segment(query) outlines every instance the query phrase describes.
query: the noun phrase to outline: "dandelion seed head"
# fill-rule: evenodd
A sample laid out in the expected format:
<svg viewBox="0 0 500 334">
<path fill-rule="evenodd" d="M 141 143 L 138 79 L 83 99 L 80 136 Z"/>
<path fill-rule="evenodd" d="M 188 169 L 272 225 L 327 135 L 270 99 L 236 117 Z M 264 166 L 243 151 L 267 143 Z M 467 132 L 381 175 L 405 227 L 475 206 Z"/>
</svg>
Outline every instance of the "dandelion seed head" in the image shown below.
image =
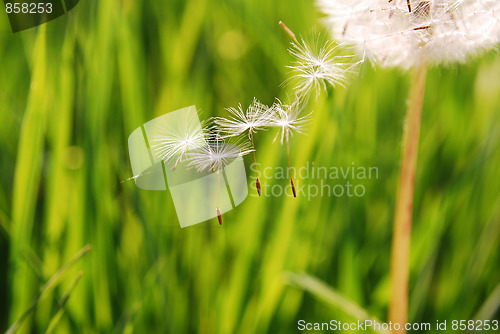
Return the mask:
<svg viewBox="0 0 500 334">
<path fill-rule="evenodd" d="M 463 62 L 472 56 L 496 47 L 500 41 L 500 1 L 495 0 L 349 0 L 317 0 L 318 5 L 327 16 L 325 20 L 334 37 L 341 42 L 354 46 L 363 59 L 388 67 L 410 68 L 422 61 L 432 64 Z"/>
<path fill-rule="evenodd" d="M 352 57 L 338 54 L 337 51 L 337 45 L 329 41 L 325 43 L 319 48 L 314 45 L 310 45 L 303 40 L 300 44 L 292 42 L 292 48 L 288 50 L 296 60 L 292 66 L 288 66 L 292 71 L 292 76 L 288 81 L 294 88 L 296 95 L 300 97 L 306 97 L 313 91 L 317 94 L 329 84 L 334 87 L 343 86 L 347 78 L 348 74 L 352 69 Z"/>
<path fill-rule="evenodd" d="M 221 170 L 229 164 L 235 159 L 251 153 L 253 151 L 246 140 L 245 142 L 240 140 L 238 141 L 228 142 L 219 134 L 211 134 L 207 140 L 206 145 L 197 148 L 193 151 L 186 154 L 188 162 L 188 167 L 193 167 L 200 171 L 211 171 L 213 172 Z"/>
<path fill-rule="evenodd" d="M 287 142 L 290 135 L 293 135 L 295 133 L 302 133 L 306 125 L 309 123 L 311 114 L 303 114 L 303 106 L 299 100 L 297 100 L 291 105 L 287 105 L 283 104 L 279 99 L 272 105 L 275 112 L 274 126 L 279 128 L 279 132 L 275 138 L 275 142 L 279 138 L 282 145 L 286 139 Z"/>
<path fill-rule="evenodd" d="M 273 115 L 272 109 L 265 105 L 254 99 L 251 105 L 244 111 L 241 105 L 236 108 L 228 108 L 227 110 L 231 116 L 227 118 L 218 117 L 213 120 L 219 126 L 220 130 L 224 137 L 231 137 L 240 135 L 247 132 L 249 136 L 254 133 L 272 125 Z"/>
<path fill-rule="evenodd" d="M 206 145 L 205 138 L 207 131 L 203 124 L 200 123 L 196 114 L 194 113 L 183 113 L 181 117 L 175 122 L 168 123 L 159 125 L 156 134 L 151 141 L 152 152 L 157 158 L 166 162 L 171 162 L 175 160 L 176 165 L 185 159 L 186 153 L 201 146 Z"/>
</svg>

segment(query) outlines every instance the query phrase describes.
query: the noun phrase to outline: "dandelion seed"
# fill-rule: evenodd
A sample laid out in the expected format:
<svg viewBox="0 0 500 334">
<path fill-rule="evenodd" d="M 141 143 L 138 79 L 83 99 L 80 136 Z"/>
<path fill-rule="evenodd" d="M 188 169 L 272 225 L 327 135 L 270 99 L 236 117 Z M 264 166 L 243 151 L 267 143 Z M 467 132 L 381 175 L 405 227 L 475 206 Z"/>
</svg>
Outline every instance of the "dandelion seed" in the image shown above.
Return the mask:
<svg viewBox="0 0 500 334">
<path fill-rule="evenodd" d="M 196 114 L 190 113 L 183 113 L 178 122 L 170 123 L 162 125 L 159 129 L 159 133 L 151 141 L 152 145 L 151 147 L 154 155 L 167 163 L 175 160 L 173 171 L 179 163 L 185 159 L 188 152 L 202 146 L 206 145 L 205 137 L 208 130 L 204 126 L 203 124 L 200 124 Z"/>
<path fill-rule="evenodd" d="M 288 173 L 289 171 L 291 185 L 294 197 L 296 197 L 296 193 L 293 179 L 290 172 L 291 168 L 289 138 L 294 132 L 302 133 L 304 127 L 310 120 L 310 114 L 303 115 L 303 109 L 302 104 L 298 98 L 293 104 L 289 106 L 281 103 L 278 99 L 273 106 L 275 113 L 275 117 L 274 126 L 279 128 L 279 131 L 275 138 L 275 142 L 280 137 L 282 146 L 286 140 L 288 163 Z"/>
<path fill-rule="evenodd" d="M 254 142 L 254 133 L 264 129 L 273 125 L 273 110 L 255 99 L 254 100 L 251 105 L 244 112 L 241 105 L 237 108 L 228 108 L 227 110 L 230 114 L 230 118 L 223 118 L 219 117 L 214 119 L 215 123 L 220 127 L 220 131 L 224 134 L 224 137 L 234 137 L 248 132 L 249 139 L 251 140 L 255 165 L 257 169 L 257 165 L 256 152 Z M 259 196 L 261 196 L 261 186 L 259 178 L 256 176 L 256 188 Z"/>
<path fill-rule="evenodd" d="M 222 224 L 222 216 L 219 207 L 220 175 L 224 168 L 236 159 L 252 152 L 253 151 L 248 142 L 236 141 L 230 143 L 226 142 L 220 134 L 217 133 L 208 135 L 205 145 L 197 148 L 194 151 L 186 153 L 188 163 L 188 167 L 195 167 L 199 172 L 206 171 L 217 172 L 218 178 L 217 201 L 217 215 L 220 226 Z"/>
<path fill-rule="evenodd" d="M 296 191 L 293 180 L 294 179 L 290 178 L 291 184 L 293 195 L 294 197 L 298 197 L 296 195 Z"/>
<path fill-rule="evenodd" d="M 222 215 L 220 210 L 218 206 L 217 209 L 217 214 L 219 225 L 222 225 Z"/>
<path fill-rule="evenodd" d="M 289 137 L 295 132 L 300 132 L 310 119 L 310 114 L 303 115 L 303 105 L 306 104 L 311 91 L 315 91 L 317 96 L 322 88 L 325 91 L 328 83 L 333 87 L 344 86 L 348 76 L 361 61 L 353 62 L 353 56 L 347 55 L 340 55 L 337 51 L 338 45 L 328 41 L 319 48 L 312 47 L 303 40 L 300 43 L 293 31 L 280 21 L 279 24 L 292 39 L 292 48 L 288 51 L 295 57 L 296 62 L 293 66 L 289 66 L 295 73 L 289 81 L 294 83 L 294 87 L 296 98 L 295 102 L 291 106 L 283 105 L 278 99 L 273 107 L 275 111 L 275 126 L 280 128 L 275 140 L 281 135 L 281 145 L 285 140 L 287 145 L 288 167 L 289 175 L 291 170 Z M 290 174 L 290 181 L 294 198 L 297 196 L 292 176 Z"/>
<path fill-rule="evenodd" d="M 420 63 L 435 64 L 455 62 L 464 62 L 468 57 L 496 47 L 500 41 L 500 1 L 496 0 L 395 0 L 391 1 L 379 0 L 317 0 L 318 5 L 327 16 L 326 21 L 334 37 L 342 43 L 353 45 L 363 57 L 370 60 L 374 64 L 391 67 L 399 67 L 407 69 Z"/>
</svg>

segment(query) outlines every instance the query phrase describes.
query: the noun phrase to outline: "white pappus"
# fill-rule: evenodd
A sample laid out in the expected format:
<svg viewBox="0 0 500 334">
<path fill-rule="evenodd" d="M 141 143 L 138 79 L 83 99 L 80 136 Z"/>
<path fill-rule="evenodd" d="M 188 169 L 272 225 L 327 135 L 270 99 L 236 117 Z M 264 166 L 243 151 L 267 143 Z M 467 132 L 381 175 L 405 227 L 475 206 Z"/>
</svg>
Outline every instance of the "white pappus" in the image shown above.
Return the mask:
<svg viewBox="0 0 500 334">
<path fill-rule="evenodd" d="M 325 21 L 337 41 L 354 46 L 362 57 L 382 66 L 408 68 L 412 67 L 423 61 L 431 65 L 466 61 L 468 57 L 496 47 L 500 40 L 500 1 L 494 0 L 317 0 L 318 7 L 327 15 Z"/>
</svg>

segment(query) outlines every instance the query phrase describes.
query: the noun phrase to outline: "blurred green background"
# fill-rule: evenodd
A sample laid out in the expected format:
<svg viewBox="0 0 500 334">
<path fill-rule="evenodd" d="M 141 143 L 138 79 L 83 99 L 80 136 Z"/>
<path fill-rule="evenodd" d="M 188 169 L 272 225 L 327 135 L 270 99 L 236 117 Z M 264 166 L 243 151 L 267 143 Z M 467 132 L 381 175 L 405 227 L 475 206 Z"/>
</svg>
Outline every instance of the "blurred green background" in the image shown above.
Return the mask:
<svg viewBox="0 0 500 334">
<path fill-rule="evenodd" d="M 314 118 L 305 135 L 294 136 L 291 142 L 292 165 L 299 167 L 314 162 L 316 166 L 374 166 L 379 168 L 379 179 L 360 181 L 367 189 L 364 198 L 334 197 L 249 197 L 240 207 L 224 215 L 224 226 L 219 228 L 216 219 L 190 228 L 180 229 L 169 192 L 146 192 L 123 180 L 132 176 L 128 158 L 127 137 L 135 128 L 157 116 L 193 104 L 200 109 L 202 118 L 226 114 L 223 108 L 252 102 L 253 96 L 270 105 L 275 96 L 285 99 L 290 89 L 279 85 L 288 77 L 289 38 L 277 24 L 279 20 L 306 37 L 324 32 L 313 1 L 224 0 L 114 1 L 82 1 L 70 14 L 40 27 L 13 35 L 4 12 L 0 13 L 0 329 L 5 331 L 27 310 L 46 281 L 87 243 L 93 249 L 62 273 L 60 279 L 50 285 L 18 331 L 24 333 L 60 332 L 65 333 L 296 333 L 298 319 L 316 322 L 355 320 L 329 289 L 334 289 L 379 319 L 386 319 L 389 296 L 389 256 L 402 131 L 409 75 L 396 70 L 375 69 L 366 65 L 348 87 L 322 94 L 314 104 Z M 469 64 L 430 70 L 425 100 L 415 200 L 411 269 L 409 319 L 415 322 L 500 317 L 497 308 L 500 301 L 500 174 L 500 56 L 490 53 Z M 274 142 L 274 130 L 256 135 L 257 157 L 262 166 L 287 166 L 286 149 Z M 301 273 L 312 275 L 327 284 L 320 289 Z M 287 180 L 262 179 L 263 184 L 287 184 Z M 57 307 L 69 292 L 69 300 Z"/>
</svg>

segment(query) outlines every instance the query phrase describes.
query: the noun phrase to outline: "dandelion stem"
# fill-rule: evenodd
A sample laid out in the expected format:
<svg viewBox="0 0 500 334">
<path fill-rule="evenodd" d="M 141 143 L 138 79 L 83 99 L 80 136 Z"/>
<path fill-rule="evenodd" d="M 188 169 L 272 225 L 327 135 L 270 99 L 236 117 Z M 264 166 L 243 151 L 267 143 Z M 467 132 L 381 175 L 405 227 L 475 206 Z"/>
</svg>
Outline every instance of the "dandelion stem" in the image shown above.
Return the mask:
<svg viewBox="0 0 500 334">
<path fill-rule="evenodd" d="M 421 62 L 415 69 L 411 85 L 409 101 L 407 109 L 406 121 L 403 138 L 402 155 L 393 229 L 390 278 L 391 278 L 391 298 L 389 308 L 389 321 L 400 324 L 402 329 L 407 321 L 408 297 L 409 267 L 413 201 L 418 149 L 421 118 L 425 87 L 427 68 L 425 63 Z M 406 333 L 405 330 L 397 333 Z"/>
<path fill-rule="evenodd" d="M 255 164 L 257 165 L 256 155 L 254 141 L 253 133 L 250 131 L 251 140 L 253 152 L 254 160 Z"/>
<path fill-rule="evenodd" d="M 288 136 L 287 136 L 286 140 L 287 146 L 288 166 L 288 173 L 290 176 L 291 185 L 294 198 L 295 196 L 296 198 L 296 192 L 293 180 L 291 173 L 291 167 L 290 156 L 290 152 Z"/>
<path fill-rule="evenodd" d="M 256 152 L 254 142 L 253 134 L 251 130 L 250 129 L 250 134 L 252 146 L 256 172 L 258 167 L 256 157 Z M 259 179 L 257 175 L 256 180 L 256 188 L 259 196 L 261 196 L 261 187 Z M 256 173 L 258 174 L 258 172 Z"/>
<path fill-rule="evenodd" d="M 286 141 L 287 145 L 287 149 L 288 165 L 288 171 L 290 175 L 291 164 L 290 160 L 290 156 L 289 141 L 287 137 Z"/>
<path fill-rule="evenodd" d="M 300 44 L 297 39 L 294 33 L 281 21 L 279 21 L 280 26 L 281 26 L 286 33 L 296 42 L 298 47 Z"/>
<path fill-rule="evenodd" d="M 219 224 L 220 225 L 222 225 L 222 216 L 219 208 L 219 204 L 220 186 L 220 170 L 217 171 L 218 179 L 217 196 L 217 216 Z"/>
</svg>

